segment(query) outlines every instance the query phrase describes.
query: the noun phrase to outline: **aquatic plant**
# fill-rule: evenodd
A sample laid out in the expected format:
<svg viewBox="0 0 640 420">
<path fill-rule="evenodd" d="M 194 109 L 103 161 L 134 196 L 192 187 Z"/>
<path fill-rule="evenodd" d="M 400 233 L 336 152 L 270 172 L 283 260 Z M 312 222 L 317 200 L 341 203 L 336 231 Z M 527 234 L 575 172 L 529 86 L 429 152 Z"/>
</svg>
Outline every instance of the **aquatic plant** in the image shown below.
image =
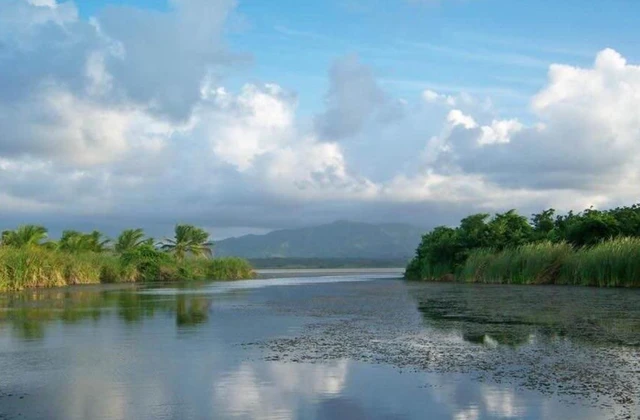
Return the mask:
<svg viewBox="0 0 640 420">
<path fill-rule="evenodd" d="M 634 237 L 627 237 L 610 240 L 591 247 L 585 247 L 578 250 L 565 261 L 559 274 L 558 283 L 592 286 L 627 287 L 640 287 L 640 238 Z"/>
<path fill-rule="evenodd" d="M 565 263 L 574 253 L 573 248 L 566 243 L 555 244 L 550 242 L 545 242 L 525 245 L 500 251 L 496 251 L 492 249 L 481 249 L 473 251 L 458 272 L 456 277 L 461 281 L 487 283 L 538 284 L 547 284 L 556 283 L 561 269 Z"/>
</svg>

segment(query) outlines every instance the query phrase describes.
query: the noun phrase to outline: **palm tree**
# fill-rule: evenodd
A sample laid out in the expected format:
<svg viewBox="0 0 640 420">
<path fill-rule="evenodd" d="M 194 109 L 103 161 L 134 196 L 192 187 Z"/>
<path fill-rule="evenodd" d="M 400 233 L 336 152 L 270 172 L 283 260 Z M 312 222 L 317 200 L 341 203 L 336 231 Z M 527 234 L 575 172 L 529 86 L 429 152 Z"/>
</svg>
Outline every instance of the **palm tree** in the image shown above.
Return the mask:
<svg viewBox="0 0 640 420">
<path fill-rule="evenodd" d="M 115 251 L 119 253 L 123 253 L 131 251 L 136 249 L 142 246 L 149 246 L 153 245 L 153 238 L 145 238 L 145 234 L 143 230 L 139 228 L 137 229 L 128 229 L 123 231 L 119 236 L 116 242 L 114 247 Z"/>
<path fill-rule="evenodd" d="M 186 255 L 192 255 L 197 257 L 204 256 L 211 257 L 212 253 L 213 242 L 209 241 L 209 233 L 202 229 L 191 225 L 181 224 L 175 226 L 175 237 L 172 239 L 165 238 L 164 242 L 160 244 L 163 250 L 173 253 L 176 258 L 180 260 L 184 259 Z"/>
<path fill-rule="evenodd" d="M 90 250 L 97 253 L 101 253 L 107 251 L 109 247 L 111 240 L 103 236 L 101 232 L 95 230 L 90 233 L 86 235 Z"/>
<path fill-rule="evenodd" d="M 100 253 L 106 251 L 110 240 L 108 239 L 103 239 L 103 235 L 98 231 L 94 231 L 88 234 L 72 230 L 63 231 L 62 236 L 58 244 L 58 248 L 63 251 L 75 253 L 82 252 L 95 252 Z"/>
<path fill-rule="evenodd" d="M 36 225 L 23 225 L 14 230 L 3 231 L 1 237 L 2 244 L 6 246 L 20 247 L 35 246 L 40 245 L 48 236 L 48 232 L 45 227 Z"/>
</svg>

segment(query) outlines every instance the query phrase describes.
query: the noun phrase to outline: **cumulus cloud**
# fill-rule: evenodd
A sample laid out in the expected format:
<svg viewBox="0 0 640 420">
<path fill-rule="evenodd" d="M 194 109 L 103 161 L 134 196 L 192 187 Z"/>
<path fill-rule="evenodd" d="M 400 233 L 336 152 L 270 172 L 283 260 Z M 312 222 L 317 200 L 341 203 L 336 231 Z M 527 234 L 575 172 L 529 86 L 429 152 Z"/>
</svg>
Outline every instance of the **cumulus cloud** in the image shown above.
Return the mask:
<svg viewBox="0 0 640 420">
<path fill-rule="evenodd" d="M 0 212 L 7 223 L 42 221 L 60 225 L 82 220 L 93 226 L 105 224 L 116 230 L 128 224 L 140 224 L 164 232 L 178 219 L 213 227 L 271 228 L 329 221 L 336 218 L 408 221 L 415 223 L 451 223 L 468 212 L 501 210 L 515 206 L 525 211 L 551 206 L 562 209 L 612 205 L 637 199 L 637 183 L 640 179 L 640 69 L 609 48 L 599 53 L 592 67 L 581 68 L 558 64 L 550 67 L 547 85 L 531 99 L 531 114 L 524 119 L 497 113 L 490 100 L 465 94 L 447 95 L 426 89 L 415 100 L 399 99 L 383 89 L 368 66 L 355 56 L 339 57 L 329 71 L 325 108 L 310 119 L 298 114 L 298 94 L 280 83 L 246 83 L 239 88 L 229 88 L 221 76 L 233 70 L 237 56 L 226 48 L 223 35 L 226 20 L 233 11 L 233 1 L 175 0 L 167 13 L 111 6 L 90 21 L 82 20 L 73 2 L 11 0 L 0 3 L 0 153 Z"/>
<path fill-rule="evenodd" d="M 456 121 L 465 129 L 452 131 L 445 141 L 461 170 L 467 173 L 482 174 L 488 179 L 504 187 L 525 187 L 535 189 L 571 189 L 614 196 L 620 189 L 610 187 L 615 183 L 619 185 L 638 178 L 638 162 L 636 155 L 640 146 L 640 117 L 635 110 L 640 105 L 637 93 L 640 89 L 640 67 L 629 64 L 614 50 L 604 50 L 598 56 L 593 68 L 587 69 L 555 64 L 549 71 L 549 84 L 532 99 L 532 111 L 539 121 L 527 127 L 516 120 L 495 120 L 481 127 L 468 117 L 455 114 Z"/>
</svg>

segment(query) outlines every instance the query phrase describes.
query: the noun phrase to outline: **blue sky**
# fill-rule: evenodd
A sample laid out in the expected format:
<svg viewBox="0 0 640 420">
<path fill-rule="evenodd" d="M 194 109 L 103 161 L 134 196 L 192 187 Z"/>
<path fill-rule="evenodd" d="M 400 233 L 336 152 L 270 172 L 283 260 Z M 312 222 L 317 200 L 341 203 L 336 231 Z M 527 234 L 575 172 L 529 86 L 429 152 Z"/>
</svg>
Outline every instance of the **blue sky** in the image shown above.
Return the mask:
<svg viewBox="0 0 640 420">
<path fill-rule="evenodd" d="M 230 81 L 238 86 L 248 80 L 276 82 L 286 78 L 288 87 L 299 94 L 301 112 L 311 114 L 320 108 L 327 85 L 326 73 L 333 60 L 345 54 L 357 54 L 368 64 L 385 87 L 403 97 L 412 98 L 428 87 L 450 93 L 465 91 L 476 95 L 491 97 L 499 108 L 515 112 L 524 117 L 530 97 L 544 85 L 548 66 L 556 62 L 579 66 L 590 65 L 598 51 L 611 46 L 631 60 L 640 59 L 640 47 L 635 41 L 640 13 L 640 2 L 629 0 L 613 0 L 605 2 L 570 0 L 565 1 L 543 0 L 532 2 L 505 0 L 348 0 L 304 1 L 293 0 L 240 1 L 227 27 L 229 44 L 236 50 L 251 54 L 253 61 Z M 106 6 L 123 5 L 167 12 L 171 7 L 166 0 L 83 0 L 77 4 L 83 17 L 98 15 Z"/>
<path fill-rule="evenodd" d="M 640 174 L 640 51 L 637 41 L 640 2 L 629 0 L 590 1 L 450 0 L 168 0 L 0 0 L 0 206 L 0 229 L 23 223 L 45 223 L 55 232 L 67 228 L 102 229 L 112 234 L 125 227 L 140 226 L 157 235 L 169 234 L 176 220 L 210 227 L 215 237 L 329 222 L 339 219 L 376 222 L 407 222 L 426 227 L 454 223 L 471 212 L 501 212 L 514 208 L 525 214 L 551 207 L 563 211 L 630 204 L 636 200 Z"/>
</svg>

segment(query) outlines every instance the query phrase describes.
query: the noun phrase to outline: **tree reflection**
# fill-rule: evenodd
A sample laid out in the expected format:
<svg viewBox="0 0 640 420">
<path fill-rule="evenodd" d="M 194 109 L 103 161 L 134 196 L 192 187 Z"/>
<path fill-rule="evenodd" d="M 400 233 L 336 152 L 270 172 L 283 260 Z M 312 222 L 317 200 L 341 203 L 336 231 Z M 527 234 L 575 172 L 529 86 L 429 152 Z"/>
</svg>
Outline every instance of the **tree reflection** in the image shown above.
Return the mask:
<svg viewBox="0 0 640 420">
<path fill-rule="evenodd" d="M 27 340 L 40 340 L 44 338 L 49 327 L 58 323 L 66 325 L 78 324 L 89 321 L 95 322 L 110 317 L 115 317 L 128 325 L 140 324 L 146 319 L 153 319 L 158 313 L 175 315 L 176 327 L 195 326 L 207 323 L 209 318 L 210 298 L 201 296 L 187 296 L 183 294 L 169 295 L 161 295 L 138 293 L 138 289 L 114 290 L 102 290 L 98 288 L 90 290 L 79 289 L 62 292 L 57 290 L 40 290 L 0 295 L 0 324 L 8 324 L 15 338 Z"/>
<path fill-rule="evenodd" d="M 410 291 L 426 323 L 437 330 L 459 334 L 466 341 L 474 344 L 491 346 L 500 345 L 519 347 L 537 340 L 559 340 L 568 339 L 588 344 L 624 345 L 633 347 L 640 346 L 640 296 L 628 290 L 599 290 L 569 287 L 495 286 L 427 284 L 421 287 L 417 286 Z"/>
<path fill-rule="evenodd" d="M 176 325 L 179 327 L 193 326 L 205 323 L 208 321 L 208 316 L 210 304 L 210 300 L 200 297 L 191 297 L 189 298 L 183 295 L 176 295 Z"/>
</svg>

